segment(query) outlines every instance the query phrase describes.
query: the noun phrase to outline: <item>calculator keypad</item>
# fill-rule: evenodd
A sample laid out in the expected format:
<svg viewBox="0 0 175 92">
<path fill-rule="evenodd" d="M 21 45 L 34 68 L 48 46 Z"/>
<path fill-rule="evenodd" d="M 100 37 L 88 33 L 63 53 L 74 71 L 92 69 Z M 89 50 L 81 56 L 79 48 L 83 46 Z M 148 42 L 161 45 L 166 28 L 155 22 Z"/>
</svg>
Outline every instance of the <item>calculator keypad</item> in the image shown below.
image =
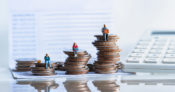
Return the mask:
<svg viewBox="0 0 175 92">
<path fill-rule="evenodd" d="M 140 40 L 133 51 L 131 52 L 133 53 L 129 54 L 127 61 L 129 63 L 146 63 L 144 64 L 153 63 L 161 63 L 170 64 L 174 63 L 175 65 L 175 40 L 167 39 L 152 39 L 150 40 Z"/>
</svg>

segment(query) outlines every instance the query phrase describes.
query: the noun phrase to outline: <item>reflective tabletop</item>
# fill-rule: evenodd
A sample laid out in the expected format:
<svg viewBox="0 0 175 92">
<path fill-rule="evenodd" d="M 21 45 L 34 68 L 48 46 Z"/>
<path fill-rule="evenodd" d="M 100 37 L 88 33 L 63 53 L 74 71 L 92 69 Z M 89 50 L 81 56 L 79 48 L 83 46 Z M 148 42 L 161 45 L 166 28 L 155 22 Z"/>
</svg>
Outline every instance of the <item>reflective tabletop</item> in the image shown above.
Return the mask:
<svg viewBox="0 0 175 92">
<path fill-rule="evenodd" d="M 87 78 L 65 78 L 45 79 L 20 79 L 14 79 L 9 82 L 9 92 L 149 92 L 158 92 L 156 91 L 163 92 L 167 91 L 170 92 L 174 92 L 173 90 L 169 90 L 175 88 L 175 75 L 173 74 L 154 74 L 142 73 L 138 73 L 136 74 L 129 74 L 114 76 L 102 77 L 104 76 L 99 77 Z M 4 81 L 0 83 L 0 85 L 4 85 L 5 82 L 6 84 L 6 81 Z"/>
</svg>

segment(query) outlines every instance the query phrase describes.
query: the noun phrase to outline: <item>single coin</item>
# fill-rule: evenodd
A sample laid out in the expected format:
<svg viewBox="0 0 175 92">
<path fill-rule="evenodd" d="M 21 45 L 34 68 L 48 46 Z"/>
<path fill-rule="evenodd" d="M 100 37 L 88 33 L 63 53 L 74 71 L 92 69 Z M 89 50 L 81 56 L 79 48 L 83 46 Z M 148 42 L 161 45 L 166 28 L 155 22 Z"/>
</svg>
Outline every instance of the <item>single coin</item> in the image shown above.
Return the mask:
<svg viewBox="0 0 175 92">
<path fill-rule="evenodd" d="M 77 54 L 77 56 L 83 56 L 88 54 L 87 51 L 78 51 Z M 72 51 L 65 51 L 63 52 L 69 56 L 74 56 L 74 52 Z"/>
<path fill-rule="evenodd" d="M 35 63 L 35 66 L 38 67 L 45 67 L 45 63 Z M 51 67 L 55 66 L 54 65 L 54 63 L 51 63 Z"/>
<path fill-rule="evenodd" d="M 79 62 L 72 61 L 68 61 L 70 62 L 66 62 L 65 64 L 72 65 L 86 65 L 87 64 L 87 60 L 86 62 L 81 62 L 77 61 Z"/>
<path fill-rule="evenodd" d="M 65 66 L 64 66 L 66 70 L 77 69 L 81 69 L 87 66 L 85 65 L 69 65 L 65 64 Z"/>
<path fill-rule="evenodd" d="M 104 67 L 95 67 L 95 71 L 97 69 L 104 71 L 109 71 L 116 70 L 118 68 L 116 67 L 106 67 L 108 68 Z"/>
<path fill-rule="evenodd" d="M 95 72 L 101 74 L 110 74 L 118 72 L 116 71 L 118 70 L 106 71 L 105 71 L 97 69 L 96 68 Z"/>
<path fill-rule="evenodd" d="M 89 70 L 84 70 L 82 71 L 66 71 L 66 74 L 70 74 L 75 75 L 80 74 L 84 74 L 88 73 Z"/>
<path fill-rule="evenodd" d="M 100 42 L 97 41 L 92 43 L 94 46 L 116 46 L 116 43 L 114 42 Z"/>
<path fill-rule="evenodd" d="M 84 62 L 88 61 L 91 57 L 89 56 L 85 56 L 87 57 L 69 57 L 66 59 L 66 63 L 68 61 L 75 61 L 80 62 Z"/>
<path fill-rule="evenodd" d="M 98 60 L 96 61 L 103 62 L 113 62 L 120 61 L 120 58 L 98 58 Z"/>
</svg>

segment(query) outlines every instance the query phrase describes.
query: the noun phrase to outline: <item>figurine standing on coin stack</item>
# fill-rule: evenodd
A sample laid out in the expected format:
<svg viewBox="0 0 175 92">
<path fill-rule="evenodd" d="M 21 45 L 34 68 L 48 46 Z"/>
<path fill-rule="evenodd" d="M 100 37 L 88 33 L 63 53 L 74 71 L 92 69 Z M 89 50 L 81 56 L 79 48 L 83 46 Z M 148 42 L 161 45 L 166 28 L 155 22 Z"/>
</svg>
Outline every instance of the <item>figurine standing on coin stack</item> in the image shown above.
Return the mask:
<svg viewBox="0 0 175 92">
<path fill-rule="evenodd" d="M 106 27 L 106 25 L 104 25 L 104 28 L 102 28 L 103 35 L 96 35 L 94 36 L 98 39 L 94 42 L 93 41 L 93 45 L 97 48 L 98 52 L 97 53 L 97 58 L 98 58 L 96 62 L 94 64 L 95 68 L 95 72 L 98 73 L 106 74 L 111 73 L 115 73 L 117 71 L 117 67 L 118 67 L 116 63 L 116 62 L 120 60 L 119 57 L 120 57 L 119 52 L 121 51 L 116 44 L 116 43 L 119 38 L 117 35 L 108 35 L 109 31 Z"/>
<path fill-rule="evenodd" d="M 91 57 L 86 51 L 84 51 L 78 50 L 75 54 L 74 51 L 74 47 L 73 50 L 69 51 L 64 51 L 64 53 L 68 55 L 68 57 L 65 62 L 64 67 L 66 71 L 66 74 L 84 74 L 88 73 L 89 69 L 88 70 L 87 64 L 89 60 Z M 78 55 L 75 55 L 76 54 Z"/>
<path fill-rule="evenodd" d="M 41 63 L 40 59 L 36 64 L 35 62 L 35 67 L 32 67 L 32 73 L 33 75 L 44 76 L 48 76 L 55 75 L 54 63 L 51 64 L 50 63 L 51 62 L 44 63 Z M 47 58 L 47 60 L 49 60 L 50 61 L 50 57 L 47 55 L 49 54 L 46 54 L 45 58 L 47 56 L 48 57 L 49 57 L 49 58 Z M 47 63 L 48 63 L 50 64 L 48 69 L 47 67 Z M 45 61 L 46 61 L 46 60 L 45 60 Z"/>
<path fill-rule="evenodd" d="M 73 48 L 74 56 L 77 57 L 77 53 L 79 49 L 78 50 L 78 46 L 74 41 Z"/>
</svg>

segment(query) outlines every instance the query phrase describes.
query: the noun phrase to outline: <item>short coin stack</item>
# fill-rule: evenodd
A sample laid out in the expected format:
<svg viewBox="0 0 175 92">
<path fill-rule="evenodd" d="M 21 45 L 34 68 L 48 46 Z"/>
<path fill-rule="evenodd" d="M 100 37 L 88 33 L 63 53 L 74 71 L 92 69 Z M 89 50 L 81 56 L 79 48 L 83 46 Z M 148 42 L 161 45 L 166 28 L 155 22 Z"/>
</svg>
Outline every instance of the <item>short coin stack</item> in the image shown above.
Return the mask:
<svg viewBox="0 0 175 92">
<path fill-rule="evenodd" d="M 59 70 L 63 71 L 64 69 L 63 64 L 64 66 L 64 62 L 56 62 L 54 63 L 55 69 L 55 70 Z"/>
<path fill-rule="evenodd" d="M 54 65 L 55 64 L 51 64 L 51 68 L 47 67 L 49 68 L 45 69 L 45 63 L 35 63 L 35 67 L 32 67 L 32 73 L 33 75 L 44 76 L 48 76 L 55 75 L 55 71 L 53 67 Z"/>
<path fill-rule="evenodd" d="M 88 73 L 89 69 L 87 66 L 87 64 L 89 60 L 91 57 L 86 51 L 78 51 L 77 56 L 78 57 L 75 57 L 73 51 L 64 51 L 64 53 L 68 55 L 68 57 L 65 62 L 64 67 L 66 71 L 66 74 L 74 74 L 72 75 L 76 74 L 74 75 L 79 74 L 84 74 Z"/>
<path fill-rule="evenodd" d="M 103 35 L 96 35 L 94 36 L 98 39 L 94 42 L 93 41 L 93 45 L 97 48 L 98 51 L 97 54 L 97 58 L 98 58 L 96 62 L 94 62 L 95 70 L 96 73 L 100 73 L 104 74 L 115 73 L 117 71 L 117 67 L 116 62 L 120 60 L 119 57 L 120 57 L 119 52 L 121 51 L 116 44 L 116 43 L 119 38 L 117 35 L 110 35 L 108 36 L 108 40 L 106 41 L 103 40 Z"/>
<path fill-rule="evenodd" d="M 19 71 L 31 71 L 31 67 L 33 66 L 36 61 L 36 59 L 32 58 L 19 58 L 21 59 L 17 59 L 16 62 L 17 62 L 16 66 L 16 70 Z"/>
</svg>

